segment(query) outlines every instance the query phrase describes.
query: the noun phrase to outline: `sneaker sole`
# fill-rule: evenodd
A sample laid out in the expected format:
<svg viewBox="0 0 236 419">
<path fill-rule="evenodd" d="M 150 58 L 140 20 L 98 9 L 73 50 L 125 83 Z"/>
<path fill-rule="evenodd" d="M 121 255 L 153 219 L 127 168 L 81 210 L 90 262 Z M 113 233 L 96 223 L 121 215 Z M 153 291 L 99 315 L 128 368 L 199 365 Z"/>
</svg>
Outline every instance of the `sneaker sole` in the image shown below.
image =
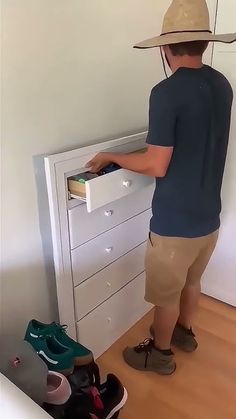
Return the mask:
<svg viewBox="0 0 236 419">
<path fill-rule="evenodd" d="M 124 387 L 124 394 L 122 399 L 120 403 L 112 409 L 112 411 L 104 418 L 107 419 L 112 419 L 113 416 L 123 408 L 127 401 L 128 397 L 128 393 L 126 389 Z"/>
<path fill-rule="evenodd" d="M 94 362 L 94 358 L 92 354 L 86 356 L 80 357 L 79 356 L 74 358 L 74 362 L 75 366 L 85 366 L 93 362 Z"/>
<path fill-rule="evenodd" d="M 162 376 L 169 376 L 175 373 L 177 367 L 175 362 L 173 368 L 168 371 L 169 370 L 156 370 L 149 368 L 144 368 L 146 367 L 141 368 L 135 367 L 131 365 L 126 362 L 130 367 L 136 370 L 144 372 L 155 373 Z"/>
</svg>

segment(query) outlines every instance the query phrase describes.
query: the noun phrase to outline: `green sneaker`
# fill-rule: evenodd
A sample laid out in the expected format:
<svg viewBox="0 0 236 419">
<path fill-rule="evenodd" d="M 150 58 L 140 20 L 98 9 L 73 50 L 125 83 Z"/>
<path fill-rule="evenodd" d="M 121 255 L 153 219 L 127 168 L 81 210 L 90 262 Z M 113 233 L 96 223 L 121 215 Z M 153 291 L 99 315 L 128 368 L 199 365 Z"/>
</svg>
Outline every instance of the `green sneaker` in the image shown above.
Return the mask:
<svg viewBox="0 0 236 419">
<path fill-rule="evenodd" d="M 34 341 L 41 336 L 45 337 L 49 336 L 53 336 L 59 343 L 65 347 L 72 349 L 73 352 L 74 362 L 75 365 L 82 366 L 90 364 L 94 360 L 93 355 L 91 351 L 75 341 L 67 335 L 66 330 L 67 326 L 62 326 L 54 322 L 50 324 L 45 324 L 40 322 L 36 320 L 32 320 L 29 324 L 26 333 L 25 339 L 34 346 Z"/>
<path fill-rule="evenodd" d="M 188 329 L 184 328 L 183 326 L 178 323 L 177 323 L 174 330 L 171 342 L 172 344 L 180 349 L 185 352 L 195 352 L 198 347 L 198 343 L 195 338 L 195 334 L 193 332 L 192 328 Z M 153 324 L 150 328 L 150 333 L 153 338 L 154 336 L 154 329 Z"/>
<path fill-rule="evenodd" d="M 153 339 L 147 339 L 136 347 L 132 348 L 126 348 L 123 353 L 123 356 L 126 363 L 133 368 L 140 371 L 149 371 L 157 373 L 161 375 L 170 375 L 175 372 L 176 368 L 176 364 L 174 360 L 174 354 L 166 355 L 155 348 Z"/>
<path fill-rule="evenodd" d="M 40 357 L 46 364 L 49 370 L 62 373 L 65 375 L 69 375 L 73 372 L 74 368 L 74 357 L 73 350 L 60 344 L 53 336 L 41 336 L 32 340 L 31 338 L 29 342 L 26 338 L 25 340 L 31 344 Z"/>
</svg>

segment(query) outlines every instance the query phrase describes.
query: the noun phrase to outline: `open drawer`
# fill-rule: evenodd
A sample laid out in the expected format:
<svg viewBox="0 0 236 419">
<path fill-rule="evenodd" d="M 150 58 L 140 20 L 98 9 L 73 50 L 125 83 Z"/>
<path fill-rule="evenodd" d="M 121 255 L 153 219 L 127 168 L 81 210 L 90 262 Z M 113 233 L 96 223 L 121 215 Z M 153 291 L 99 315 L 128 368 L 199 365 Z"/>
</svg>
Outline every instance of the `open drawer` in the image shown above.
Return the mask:
<svg viewBox="0 0 236 419">
<path fill-rule="evenodd" d="M 124 197 L 139 190 L 144 187 L 152 184 L 155 181 L 151 177 L 135 173 L 124 169 L 120 169 L 113 172 L 100 176 L 90 180 L 86 181 L 81 189 L 78 193 L 73 188 L 73 192 L 70 192 L 70 196 L 83 201 L 86 202 L 88 212 L 91 212 L 109 203 Z"/>
</svg>

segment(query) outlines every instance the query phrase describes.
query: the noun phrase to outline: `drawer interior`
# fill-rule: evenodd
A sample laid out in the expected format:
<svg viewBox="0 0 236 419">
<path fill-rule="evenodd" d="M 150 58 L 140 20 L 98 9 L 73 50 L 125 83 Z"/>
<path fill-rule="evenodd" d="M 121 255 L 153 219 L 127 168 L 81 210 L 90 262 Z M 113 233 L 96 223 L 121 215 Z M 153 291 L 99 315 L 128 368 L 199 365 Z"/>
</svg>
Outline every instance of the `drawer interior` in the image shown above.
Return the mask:
<svg viewBox="0 0 236 419">
<path fill-rule="evenodd" d="M 95 174 L 88 171 L 82 171 L 67 178 L 67 183 L 69 200 L 74 199 L 87 203 L 87 210 L 90 212 L 106 204 L 129 194 L 136 190 L 153 182 L 152 178 L 125 170 L 115 164 L 111 164 L 99 172 Z M 137 154 L 145 151 L 145 149 L 137 150 Z M 68 206 L 72 208 L 72 205 Z"/>
<path fill-rule="evenodd" d="M 116 165 L 112 164 L 103 170 L 99 172 L 94 174 L 88 171 L 77 174 L 68 178 L 68 190 L 70 198 L 80 200 L 84 202 L 87 202 L 87 189 L 88 191 L 87 185 L 88 185 L 90 181 L 100 178 L 101 176 L 105 176 L 115 171 L 120 170 L 120 167 Z"/>
</svg>

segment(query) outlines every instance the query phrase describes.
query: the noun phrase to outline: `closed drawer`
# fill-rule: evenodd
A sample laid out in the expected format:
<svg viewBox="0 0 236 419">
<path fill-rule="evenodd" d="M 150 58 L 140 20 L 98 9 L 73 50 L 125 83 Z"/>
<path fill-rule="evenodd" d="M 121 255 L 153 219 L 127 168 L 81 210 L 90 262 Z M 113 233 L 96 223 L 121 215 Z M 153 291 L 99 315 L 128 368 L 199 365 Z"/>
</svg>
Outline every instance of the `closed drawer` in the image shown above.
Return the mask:
<svg viewBox="0 0 236 419">
<path fill-rule="evenodd" d="M 75 304 L 77 319 L 78 321 L 103 302 L 109 298 L 133 279 L 144 271 L 144 259 L 146 246 L 145 242 L 104 269 L 88 280 L 84 282 L 75 289 Z"/>
<path fill-rule="evenodd" d="M 73 208 L 68 211 L 71 249 L 73 249 L 121 223 L 130 218 L 150 208 L 154 189 L 154 184 L 143 188 L 139 191 L 127 197 L 114 202 L 91 213 L 88 213 L 85 205 L 79 205 Z"/>
<path fill-rule="evenodd" d="M 71 251 L 72 259 L 72 269 L 74 284 L 76 286 L 102 269 L 146 240 L 149 226 L 149 222 L 151 215 L 151 210 L 148 210 L 129 220 L 123 223 L 111 230 L 97 237 L 93 240 Z"/>
<path fill-rule="evenodd" d="M 83 319 L 77 323 L 79 341 L 84 345 L 88 347 L 93 351 L 95 358 L 96 358 L 103 354 L 108 348 L 143 316 L 152 306 L 144 301 L 145 275 L 141 274 L 125 287 Z"/>
<path fill-rule="evenodd" d="M 124 169 L 120 169 L 116 171 L 96 178 L 85 182 L 85 198 L 83 195 L 82 200 L 85 200 L 87 204 L 87 208 L 88 212 L 93 211 L 107 204 L 124 197 L 137 191 L 146 186 L 153 184 L 154 180 L 151 177 L 139 174 Z M 75 194 L 71 195 L 76 198 Z M 78 199 L 82 199 L 79 196 Z"/>
</svg>

